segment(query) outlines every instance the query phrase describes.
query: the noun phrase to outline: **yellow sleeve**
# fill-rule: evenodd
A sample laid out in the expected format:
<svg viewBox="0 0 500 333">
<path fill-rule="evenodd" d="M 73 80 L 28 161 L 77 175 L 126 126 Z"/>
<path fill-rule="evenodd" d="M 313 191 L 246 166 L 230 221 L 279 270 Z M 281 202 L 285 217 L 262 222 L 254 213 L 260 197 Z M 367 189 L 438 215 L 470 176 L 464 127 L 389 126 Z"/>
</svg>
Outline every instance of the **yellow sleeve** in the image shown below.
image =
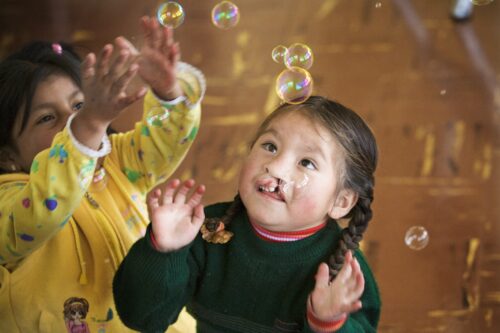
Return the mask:
<svg viewBox="0 0 500 333">
<path fill-rule="evenodd" d="M 81 153 L 73 144 L 66 129 L 56 135 L 50 148 L 43 151 L 36 155 L 32 164 L 29 176 L 22 174 L 8 174 L 0 176 L 0 264 L 14 263 L 26 256 L 38 248 L 57 233 L 67 222 L 74 211 L 79 205 L 82 198 L 91 181 L 95 166 L 96 160 Z"/>
<path fill-rule="evenodd" d="M 180 63 L 177 70 L 177 77 L 186 98 L 178 104 L 171 104 L 157 99 L 151 91 L 145 97 L 143 117 L 142 121 L 137 123 L 132 131 L 112 135 L 110 139 L 112 144 L 112 151 L 108 158 L 112 158 L 119 166 L 130 182 L 134 184 L 141 192 L 145 193 L 164 179 L 170 176 L 182 162 L 193 142 L 199 128 L 201 113 L 200 105 L 205 89 L 205 80 L 202 73 L 194 67 L 184 63 Z"/>
</svg>

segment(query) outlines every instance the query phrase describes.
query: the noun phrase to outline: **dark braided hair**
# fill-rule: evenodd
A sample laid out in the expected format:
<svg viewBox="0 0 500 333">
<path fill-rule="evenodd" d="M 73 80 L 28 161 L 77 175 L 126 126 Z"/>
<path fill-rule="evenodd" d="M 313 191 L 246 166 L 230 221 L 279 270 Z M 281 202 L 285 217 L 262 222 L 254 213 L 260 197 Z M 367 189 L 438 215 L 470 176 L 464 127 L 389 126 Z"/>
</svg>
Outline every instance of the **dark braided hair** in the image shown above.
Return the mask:
<svg viewBox="0 0 500 333">
<path fill-rule="evenodd" d="M 358 198 L 356 204 L 344 218 L 349 218 L 349 225 L 342 230 L 342 234 L 338 247 L 330 257 L 328 263 L 330 270 L 330 279 L 333 280 L 339 272 L 343 265 L 346 252 L 357 249 L 364 233 L 372 216 L 371 204 L 373 200 L 374 177 L 377 161 L 377 148 L 375 138 L 373 134 L 362 118 L 353 111 L 337 102 L 318 96 L 312 96 L 300 104 L 283 104 L 267 117 L 260 126 L 251 146 L 269 126 L 272 121 L 284 114 L 291 112 L 301 112 L 315 122 L 323 126 L 336 140 L 343 152 L 344 158 L 343 169 L 339 178 L 340 189 L 348 189 L 357 194 Z M 228 209 L 222 220 L 212 220 L 216 228 L 219 221 L 227 225 L 231 220 L 244 206 L 238 194 Z"/>
</svg>

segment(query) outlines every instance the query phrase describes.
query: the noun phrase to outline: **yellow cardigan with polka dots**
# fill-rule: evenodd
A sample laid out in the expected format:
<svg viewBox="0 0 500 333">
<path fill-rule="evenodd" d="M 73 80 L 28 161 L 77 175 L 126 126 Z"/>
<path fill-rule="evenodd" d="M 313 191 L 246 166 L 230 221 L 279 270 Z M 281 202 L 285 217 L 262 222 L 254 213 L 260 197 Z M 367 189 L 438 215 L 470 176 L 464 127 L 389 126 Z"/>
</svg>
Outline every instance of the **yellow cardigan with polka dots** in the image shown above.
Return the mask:
<svg viewBox="0 0 500 333">
<path fill-rule="evenodd" d="M 86 324 L 91 332 L 129 332 L 116 314 L 112 292 L 112 279 L 118 266 L 132 244 L 144 234 L 148 221 L 145 199 L 147 192 L 164 179 L 170 176 L 183 160 L 196 135 L 200 120 L 200 104 L 205 88 L 203 75 L 193 67 L 180 63 L 178 77 L 187 99 L 175 105 L 158 101 L 150 91 L 145 98 L 143 119 L 129 132 L 110 135 L 112 150 L 103 160 L 104 177 L 97 181 L 93 180 L 97 160 L 81 153 L 73 143 L 66 129 L 56 135 L 50 148 L 39 153 L 33 161 L 30 174 L 0 174 L 0 332 L 67 332 L 67 327 Z M 179 318 L 177 325 L 168 332 L 194 333 L 194 321 L 184 312 Z"/>
</svg>

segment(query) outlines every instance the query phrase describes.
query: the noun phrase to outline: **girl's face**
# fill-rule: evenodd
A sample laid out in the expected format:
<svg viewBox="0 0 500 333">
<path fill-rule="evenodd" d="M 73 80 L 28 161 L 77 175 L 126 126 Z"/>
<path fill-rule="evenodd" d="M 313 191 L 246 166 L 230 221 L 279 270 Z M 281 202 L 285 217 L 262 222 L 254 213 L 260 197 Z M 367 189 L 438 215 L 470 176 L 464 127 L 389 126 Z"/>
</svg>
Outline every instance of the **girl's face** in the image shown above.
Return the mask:
<svg viewBox="0 0 500 333">
<path fill-rule="evenodd" d="M 12 138 L 15 145 L 14 157 L 16 162 L 24 171 L 28 172 L 35 156 L 43 150 L 49 148 L 55 135 L 63 129 L 70 115 L 80 109 L 83 105 L 83 95 L 80 89 L 69 77 L 61 75 L 52 75 L 39 84 L 34 94 L 29 117 L 23 132 L 19 135 L 22 119 L 22 109 L 19 113 L 14 125 L 12 133 Z"/>
<path fill-rule="evenodd" d="M 242 168 L 239 183 L 239 192 L 251 221 L 271 231 L 298 231 L 325 223 L 329 215 L 333 218 L 340 218 L 346 214 L 355 202 L 356 196 L 349 191 L 340 190 L 338 186 L 343 166 L 344 156 L 333 136 L 324 128 L 314 123 L 299 111 L 284 114 L 273 120 L 255 143 Z"/>
<path fill-rule="evenodd" d="M 70 315 L 71 315 L 71 319 L 75 320 L 79 320 L 83 318 L 83 315 L 81 311 L 77 309 L 73 310 L 71 310 Z"/>
</svg>

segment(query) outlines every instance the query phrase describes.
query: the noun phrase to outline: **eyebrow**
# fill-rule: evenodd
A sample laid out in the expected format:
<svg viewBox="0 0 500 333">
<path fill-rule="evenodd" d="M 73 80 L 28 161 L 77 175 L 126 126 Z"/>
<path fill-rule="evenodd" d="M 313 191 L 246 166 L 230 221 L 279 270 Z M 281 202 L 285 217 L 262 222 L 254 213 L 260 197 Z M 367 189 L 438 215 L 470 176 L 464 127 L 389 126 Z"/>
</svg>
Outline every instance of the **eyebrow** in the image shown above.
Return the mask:
<svg viewBox="0 0 500 333">
<path fill-rule="evenodd" d="M 52 108 L 53 104 L 54 103 L 42 103 L 33 108 L 31 113 L 33 113 L 39 110 L 47 108 Z M 68 100 L 74 99 L 78 94 L 83 94 L 81 90 L 77 89 L 68 96 Z"/>
</svg>

